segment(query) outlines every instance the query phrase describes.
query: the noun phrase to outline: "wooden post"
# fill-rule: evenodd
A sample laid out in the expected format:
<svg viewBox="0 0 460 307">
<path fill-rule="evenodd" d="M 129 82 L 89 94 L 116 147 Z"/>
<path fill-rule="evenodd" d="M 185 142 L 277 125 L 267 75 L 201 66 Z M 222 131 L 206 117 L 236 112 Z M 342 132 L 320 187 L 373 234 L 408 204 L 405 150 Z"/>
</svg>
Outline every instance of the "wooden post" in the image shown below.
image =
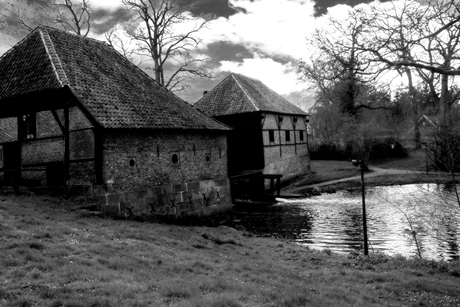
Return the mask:
<svg viewBox="0 0 460 307">
<path fill-rule="evenodd" d="M 280 177 L 277 177 L 277 196 L 280 196 Z"/>
<path fill-rule="evenodd" d="M 93 129 L 94 137 L 94 150 L 95 166 L 96 180 L 96 184 L 102 184 L 103 182 L 103 161 L 102 130 L 99 128 L 95 128 Z"/>
<path fill-rule="evenodd" d="M 362 204 L 363 224 L 364 244 L 364 255 L 368 256 L 368 244 L 367 225 L 366 209 L 365 202 L 365 192 L 364 173 L 364 163 L 361 159 L 360 164 L 361 171 L 362 191 Z"/>
<path fill-rule="evenodd" d="M 64 183 L 66 187 L 68 186 L 69 174 L 70 149 L 70 142 L 69 138 L 70 136 L 69 129 L 70 131 L 69 107 L 65 105 L 64 110 L 64 143 L 65 141 L 64 148 L 64 178 L 65 182 Z"/>
<path fill-rule="evenodd" d="M 274 195 L 275 191 L 274 182 L 274 178 L 271 177 L 270 180 L 270 186 L 271 198 L 273 202 L 275 199 Z"/>
</svg>

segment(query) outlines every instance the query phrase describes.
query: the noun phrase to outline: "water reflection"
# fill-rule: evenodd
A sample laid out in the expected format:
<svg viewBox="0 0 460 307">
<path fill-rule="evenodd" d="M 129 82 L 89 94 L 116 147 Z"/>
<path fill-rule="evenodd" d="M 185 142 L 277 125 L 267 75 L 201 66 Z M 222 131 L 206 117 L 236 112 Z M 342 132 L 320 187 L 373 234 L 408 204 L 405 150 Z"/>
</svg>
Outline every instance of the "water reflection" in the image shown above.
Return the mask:
<svg viewBox="0 0 460 307">
<path fill-rule="evenodd" d="M 369 250 L 409 256 L 417 256 L 417 246 L 413 235 L 415 231 L 416 238 L 424 258 L 452 260 L 459 258 L 459 227 L 460 207 L 452 186 L 429 184 L 370 188 L 366 190 L 366 200 L 368 223 L 368 234 L 370 242 Z M 360 191 L 354 192 L 341 191 L 334 194 L 329 194 L 278 204 L 261 212 L 237 214 L 243 225 L 250 231 L 262 236 L 269 236 L 292 240 L 300 244 L 305 244 L 313 248 L 328 248 L 334 251 L 345 253 L 362 251 L 362 207 Z"/>
</svg>

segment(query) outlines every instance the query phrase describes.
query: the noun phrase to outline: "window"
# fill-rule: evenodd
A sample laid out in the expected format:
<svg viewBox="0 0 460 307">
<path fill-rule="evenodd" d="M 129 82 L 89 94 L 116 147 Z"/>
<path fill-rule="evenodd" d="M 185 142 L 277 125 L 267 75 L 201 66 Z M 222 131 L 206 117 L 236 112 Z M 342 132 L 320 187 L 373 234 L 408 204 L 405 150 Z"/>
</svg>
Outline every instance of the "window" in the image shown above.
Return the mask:
<svg viewBox="0 0 460 307">
<path fill-rule="evenodd" d="M 206 163 L 210 163 L 211 159 L 211 155 L 210 154 L 206 154 L 205 157 L 205 159 Z"/>
<path fill-rule="evenodd" d="M 29 114 L 23 115 L 22 119 L 22 123 L 23 139 L 34 139 L 36 136 L 36 113 L 33 113 Z"/>
<path fill-rule="evenodd" d="M 172 164 L 176 165 L 179 164 L 179 155 L 177 153 L 173 153 L 175 154 L 172 154 L 171 160 Z"/>
<path fill-rule="evenodd" d="M 304 139 L 303 131 L 299 131 L 299 135 L 300 141 L 303 141 Z"/>
<path fill-rule="evenodd" d="M 274 131 L 273 130 L 269 130 L 269 142 L 274 142 Z"/>
<path fill-rule="evenodd" d="M 285 132 L 285 138 L 286 142 L 290 142 L 290 132 L 291 131 L 287 130 Z"/>
</svg>

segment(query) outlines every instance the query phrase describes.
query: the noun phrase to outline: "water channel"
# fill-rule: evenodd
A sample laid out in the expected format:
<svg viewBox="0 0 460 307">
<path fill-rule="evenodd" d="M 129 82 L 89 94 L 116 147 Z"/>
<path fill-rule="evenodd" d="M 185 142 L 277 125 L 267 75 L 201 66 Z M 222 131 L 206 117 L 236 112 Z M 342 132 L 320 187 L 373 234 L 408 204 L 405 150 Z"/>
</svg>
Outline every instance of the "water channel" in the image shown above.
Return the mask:
<svg viewBox="0 0 460 307">
<path fill-rule="evenodd" d="M 460 229 L 460 207 L 453 186 L 431 184 L 414 184 L 398 186 L 376 187 L 366 189 L 366 203 L 370 252 L 381 252 L 393 255 L 398 254 L 409 257 L 418 255 L 418 245 L 423 258 L 445 260 L 459 259 Z M 314 248 L 322 249 L 327 248 L 338 253 L 363 252 L 362 206 L 361 190 L 357 191 L 343 191 L 302 199 L 286 200 L 271 207 L 255 212 L 238 212 L 237 217 L 246 229 L 258 235 L 285 239 Z"/>
</svg>

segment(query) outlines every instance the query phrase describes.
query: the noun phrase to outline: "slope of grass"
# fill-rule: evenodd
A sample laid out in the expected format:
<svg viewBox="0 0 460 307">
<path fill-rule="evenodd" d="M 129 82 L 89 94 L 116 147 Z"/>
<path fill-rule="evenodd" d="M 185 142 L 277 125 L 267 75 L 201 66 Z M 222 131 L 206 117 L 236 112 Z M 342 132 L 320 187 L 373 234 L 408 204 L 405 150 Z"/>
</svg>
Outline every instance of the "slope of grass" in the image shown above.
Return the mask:
<svg viewBox="0 0 460 307">
<path fill-rule="evenodd" d="M 0 197 L 0 306 L 64 306 L 69 307 L 92 306 L 205 306 L 214 307 L 268 306 L 457 306 L 460 302 L 458 287 L 460 271 L 459 263 L 445 263 L 399 258 L 389 258 L 378 254 L 365 258 L 357 255 L 346 257 L 335 255 L 327 250 L 323 252 L 313 251 L 301 246 L 265 238 L 257 238 L 246 232 L 223 226 L 215 228 L 168 225 L 98 218 L 72 208 L 72 203 L 58 198 L 8 195 Z"/>
</svg>

